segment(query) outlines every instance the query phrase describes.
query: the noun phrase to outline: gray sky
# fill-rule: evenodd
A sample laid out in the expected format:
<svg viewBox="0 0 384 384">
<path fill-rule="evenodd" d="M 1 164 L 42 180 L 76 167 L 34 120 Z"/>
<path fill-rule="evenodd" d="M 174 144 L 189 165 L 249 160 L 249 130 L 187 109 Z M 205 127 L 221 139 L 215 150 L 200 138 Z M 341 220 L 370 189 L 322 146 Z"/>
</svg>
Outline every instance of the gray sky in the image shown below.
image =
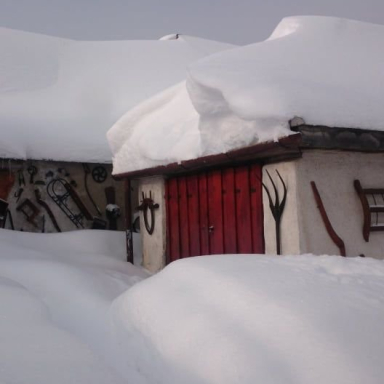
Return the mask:
<svg viewBox="0 0 384 384">
<path fill-rule="evenodd" d="M 155 39 L 170 33 L 180 33 L 240 44 L 252 43 L 266 38 L 284 16 L 309 14 L 338 16 L 384 24 L 384 0 L 9 0 L 0 0 L 0 26 L 84 40 L 139 39 Z"/>
</svg>

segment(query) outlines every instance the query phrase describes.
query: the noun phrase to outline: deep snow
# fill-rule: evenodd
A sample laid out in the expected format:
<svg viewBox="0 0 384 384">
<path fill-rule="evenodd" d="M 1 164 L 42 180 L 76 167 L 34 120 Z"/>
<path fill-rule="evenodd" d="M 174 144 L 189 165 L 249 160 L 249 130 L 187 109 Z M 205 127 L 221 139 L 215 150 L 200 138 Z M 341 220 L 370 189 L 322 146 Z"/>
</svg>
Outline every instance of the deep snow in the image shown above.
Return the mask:
<svg viewBox="0 0 384 384">
<path fill-rule="evenodd" d="M 384 261 L 334 256 L 310 256 L 221 255 L 187 258 L 173 263 L 154 276 L 125 262 L 124 234 L 105 231 L 81 231 L 56 234 L 37 234 L 0 230 L 0 382 L 24 384 L 60 383 L 163 384 L 175 383 L 228 384 L 280 383 L 311 384 L 333 383 L 342 384 L 381 384 L 384 373 L 382 358 L 384 351 L 384 336 L 382 329 L 384 318 Z"/>
<path fill-rule="evenodd" d="M 22 159 L 51 159 L 55 160 L 110 163 L 112 157 L 105 135 L 108 129 L 130 108 L 168 87 L 184 79 L 186 75 L 186 67 L 189 63 L 214 52 L 232 47 L 231 45 L 189 36 L 180 35 L 178 39 L 130 41 L 76 41 L 4 28 L 0 28 L 0 125 L 1 129 L 0 150 L 0 157 Z"/>
<path fill-rule="evenodd" d="M 115 340 L 119 348 L 120 370 L 129 365 L 138 368 L 148 379 L 149 383 L 262 384 L 321 384 L 326 383 L 349 384 L 382 384 L 384 375 L 382 360 L 384 350 L 384 335 L 382 328 L 384 317 L 384 262 L 372 259 L 344 258 L 337 256 L 296 256 L 221 255 L 188 258 L 173 263 L 158 274 L 136 285 L 113 302 L 111 311 L 115 332 Z"/>
<path fill-rule="evenodd" d="M 146 271 L 125 262 L 125 233 L 117 232 L 88 230 L 55 234 L 41 234 L 0 230 L 1 251 L 0 256 L 0 382 L 21 384 L 70 383 L 84 384 L 93 383 L 106 383 L 121 384 L 125 382 L 113 368 L 105 349 L 108 345 L 108 311 L 112 301 L 131 286 L 149 275 Z M 130 375 L 134 383 L 141 383 L 141 376 L 133 369 Z"/>
<path fill-rule="evenodd" d="M 112 146 L 114 175 L 228 151 L 262 142 L 273 141 L 292 133 L 289 128 L 289 120 L 296 116 L 303 118 L 307 124 L 379 130 L 384 130 L 384 118 L 382 104 L 384 97 L 384 52 L 381 48 L 384 44 L 384 26 L 337 18 L 312 16 L 284 18 L 269 38 L 265 41 L 216 53 L 191 63 L 187 71 L 187 80 L 153 97 L 126 113 L 108 133 L 109 142 L 119 142 L 118 146 Z"/>
</svg>

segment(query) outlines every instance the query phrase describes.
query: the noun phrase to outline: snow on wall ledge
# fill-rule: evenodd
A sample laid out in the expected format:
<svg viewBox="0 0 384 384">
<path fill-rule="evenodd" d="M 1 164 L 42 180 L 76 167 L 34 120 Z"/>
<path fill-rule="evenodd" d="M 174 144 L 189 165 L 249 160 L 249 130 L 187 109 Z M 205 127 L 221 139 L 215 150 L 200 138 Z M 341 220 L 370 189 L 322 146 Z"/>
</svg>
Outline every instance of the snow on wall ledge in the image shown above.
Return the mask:
<svg viewBox="0 0 384 384">
<path fill-rule="evenodd" d="M 110 163 L 112 155 L 105 136 L 106 132 L 119 117 L 127 110 L 151 96 L 184 79 L 187 64 L 217 51 L 233 47 L 231 45 L 188 36 L 179 35 L 178 39 L 129 41 L 76 41 L 4 28 L 0 28 L 0 157 L 20 159 L 96 162 Z"/>
<path fill-rule="evenodd" d="M 272 34 L 266 41 L 217 53 L 199 60 L 189 65 L 186 84 L 182 84 L 149 100 L 123 117 L 118 124 L 119 131 L 126 131 L 122 142 L 114 152 L 114 173 L 116 174 L 227 151 L 265 141 L 271 141 L 290 134 L 288 121 L 295 116 L 300 116 L 309 124 L 355 128 L 384 130 L 384 115 L 382 105 L 384 98 L 384 52 L 380 47 L 384 46 L 384 26 L 343 19 L 327 17 L 303 16 L 283 19 Z M 183 143 L 187 135 L 194 138 L 191 146 L 187 148 Z M 133 162 L 129 151 L 132 147 L 139 158 Z M 108 138 L 113 142 L 116 129 L 112 129 Z M 161 132 L 166 132 L 167 140 L 161 140 Z M 158 140 L 147 140 L 151 135 L 157 136 Z"/>
</svg>

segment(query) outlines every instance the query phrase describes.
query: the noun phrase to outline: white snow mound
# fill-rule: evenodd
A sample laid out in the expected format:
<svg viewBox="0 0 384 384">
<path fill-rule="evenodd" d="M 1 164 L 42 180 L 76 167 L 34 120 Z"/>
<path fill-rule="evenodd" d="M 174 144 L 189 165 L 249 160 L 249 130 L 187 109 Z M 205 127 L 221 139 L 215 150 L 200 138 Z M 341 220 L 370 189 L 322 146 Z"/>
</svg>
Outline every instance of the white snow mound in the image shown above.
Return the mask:
<svg viewBox="0 0 384 384">
<path fill-rule="evenodd" d="M 135 367 L 146 376 L 149 382 L 162 384 L 177 383 L 194 384 L 198 383 L 221 384 L 287 383 L 304 384 L 335 383 L 339 384 L 382 383 L 384 372 L 382 357 L 384 353 L 384 336 L 382 329 L 384 318 L 384 262 L 371 259 L 331 257 L 327 256 L 295 256 L 281 257 L 250 255 L 222 255 L 197 257 L 174 262 L 158 274 L 136 285 L 113 302 L 110 313 L 113 324 L 121 369 L 128 366 Z"/>
<path fill-rule="evenodd" d="M 0 150 L 0 157 L 20 159 L 49 159 L 67 161 L 96 162 L 110 163 L 112 156 L 105 135 L 108 129 L 130 108 L 157 93 L 185 79 L 186 67 L 189 63 L 212 53 L 232 46 L 227 44 L 181 35 L 177 39 L 130 41 L 75 41 L 4 28 L 0 28 L 0 125 L 1 129 Z"/>
<path fill-rule="evenodd" d="M 349 20 L 329 17 L 302 16 L 283 19 L 272 34 L 266 41 L 217 53 L 189 64 L 186 84 L 157 96 L 155 100 L 163 100 L 160 105 L 152 99 L 125 115 L 118 124 L 119 129 L 127 132 L 123 142 L 114 154 L 114 173 L 117 174 L 217 153 L 221 153 L 262 142 L 273 141 L 291 134 L 288 121 L 295 116 L 302 117 L 307 124 L 379 130 L 384 130 L 384 115 L 382 105 L 384 98 L 384 49 L 384 26 Z M 194 137 L 191 148 L 180 156 L 178 141 L 183 142 L 188 134 Z M 155 142 L 145 139 L 152 134 L 155 136 L 166 131 L 174 137 Z M 128 149 L 136 146 L 133 162 Z M 113 141 L 113 128 L 109 138 Z M 142 117 L 137 117 L 138 112 L 142 113 Z M 179 133 L 175 126 L 181 127 Z M 165 154 L 160 159 L 159 153 Z"/>
<path fill-rule="evenodd" d="M 125 262 L 125 234 L 120 232 L 88 230 L 55 234 L 26 233 L 0 229 L 0 373 L 0 382 L 26 384 L 36 384 L 49 383 L 66 384 L 70 383 L 121 384 L 126 382 L 114 369 L 114 356 L 108 353 L 109 340 L 108 311 L 113 300 L 136 283 L 150 274 Z M 134 382 L 142 384 L 142 377 L 135 369 L 124 373 Z"/>
</svg>

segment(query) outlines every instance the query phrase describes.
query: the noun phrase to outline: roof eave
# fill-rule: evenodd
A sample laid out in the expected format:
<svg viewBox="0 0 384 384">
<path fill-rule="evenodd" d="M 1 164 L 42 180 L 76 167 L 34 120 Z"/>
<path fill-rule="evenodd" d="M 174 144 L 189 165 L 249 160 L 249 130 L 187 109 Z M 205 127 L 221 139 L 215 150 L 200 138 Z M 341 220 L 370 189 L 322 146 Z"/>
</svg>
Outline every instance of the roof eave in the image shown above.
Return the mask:
<svg viewBox="0 0 384 384">
<path fill-rule="evenodd" d="M 263 160 L 264 162 L 279 161 L 300 157 L 301 153 L 300 149 L 301 133 L 294 133 L 294 134 L 284 137 L 276 141 L 272 141 L 260 143 L 251 146 L 230 151 L 229 152 L 206 156 L 177 163 L 176 162 L 165 165 L 134 171 L 117 174 L 112 176 L 117 180 L 127 178 L 131 179 L 151 176 L 181 174 L 204 170 L 211 168 L 229 165 L 239 165 L 246 162 L 254 160 Z"/>
</svg>

